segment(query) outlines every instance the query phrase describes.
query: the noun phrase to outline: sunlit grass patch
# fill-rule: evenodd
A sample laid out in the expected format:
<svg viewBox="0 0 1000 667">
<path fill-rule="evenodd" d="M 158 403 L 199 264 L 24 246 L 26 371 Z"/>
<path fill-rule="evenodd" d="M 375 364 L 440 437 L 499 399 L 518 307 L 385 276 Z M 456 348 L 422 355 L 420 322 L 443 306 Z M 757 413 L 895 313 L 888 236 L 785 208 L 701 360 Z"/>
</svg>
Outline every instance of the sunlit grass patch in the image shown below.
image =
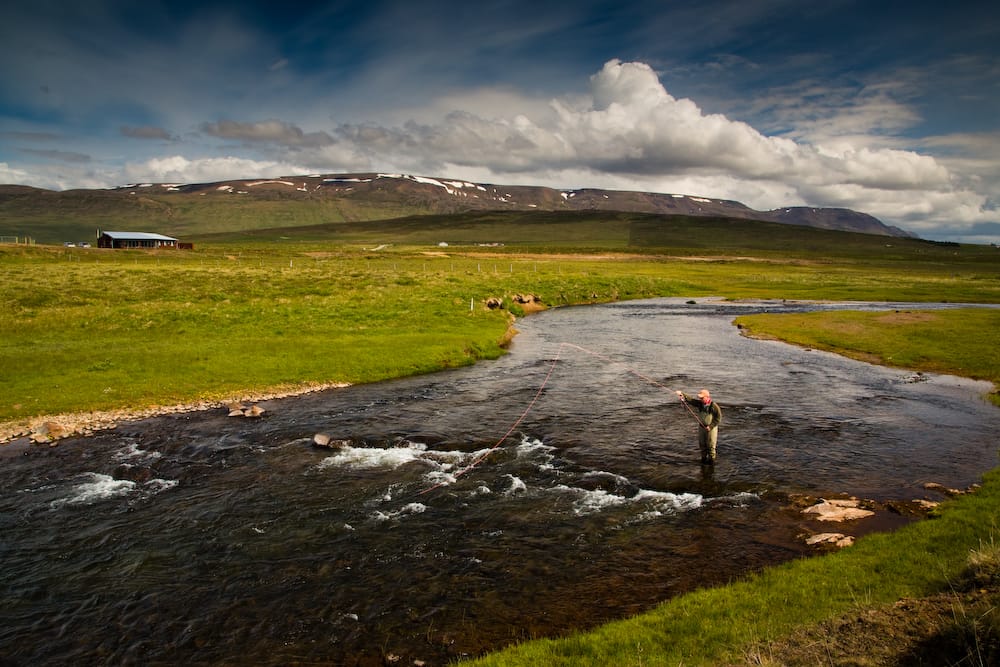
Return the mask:
<svg viewBox="0 0 1000 667">
<path fill-rule="evenodd" d="M 1000 406 L 1000 398 L 995 387 L 1000 387 L 1000 347 L 996 343 L 994 332 L 1000 327 L 1000 308 L 959 308 L 939 311 L 873 312 L 848 311 L 757 315 L 740 317 L 735 321 L 752 335 L 763 334 L 802 346 L 817 348 L 884 364 L 913 370 L 953 374 L 993 382 L 995 386 L 990 398 Z"/>
<path fill-rule="evenodd" d="M 979 546 L 970 551 L 968 561 L 969 576 L 976 585 L 990 585 L 995 586 L 1000 584 L 1000 542 L 991 534 L 988 539 L 981 540 Z"/>
</svg>

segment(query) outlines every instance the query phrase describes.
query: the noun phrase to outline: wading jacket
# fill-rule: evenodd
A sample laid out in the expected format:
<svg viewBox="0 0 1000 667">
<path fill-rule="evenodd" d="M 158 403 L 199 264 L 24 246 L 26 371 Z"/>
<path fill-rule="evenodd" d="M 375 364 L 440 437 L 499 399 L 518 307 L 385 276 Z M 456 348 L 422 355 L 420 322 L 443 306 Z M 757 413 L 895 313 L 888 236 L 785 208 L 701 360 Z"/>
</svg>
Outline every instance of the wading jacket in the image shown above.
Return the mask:
<svg viewBox="0 0 1000 667">
<path fill-rule="evenodd" d="M 703 404 L 700 398 L 696 397 L 692 397 L 685 393 L 682 397 L 686 403 L 697 409 L 698 416 L 702 424 L 709 429 L 718 427 L 721 423 L 722 419 L 721 409 L 713 399 L 708 405 Z"/>
</svg>

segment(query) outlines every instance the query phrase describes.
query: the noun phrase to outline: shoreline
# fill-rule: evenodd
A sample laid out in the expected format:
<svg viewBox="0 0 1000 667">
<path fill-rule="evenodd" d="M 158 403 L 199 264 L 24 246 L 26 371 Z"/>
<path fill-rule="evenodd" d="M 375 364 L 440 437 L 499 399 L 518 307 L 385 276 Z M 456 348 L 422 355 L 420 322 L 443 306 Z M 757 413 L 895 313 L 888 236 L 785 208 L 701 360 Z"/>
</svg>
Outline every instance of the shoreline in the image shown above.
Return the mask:
<svg viewBox="0 0 1000 667">
<path fill-rule="evenodd" d="M 38 415 L 8 422 L 0 422 L 0 450 L 22 439 L 31 446 L 46 444 L 52 448 L 60 440 L 71 437 L 89 437 L 100 431 L 115 429 L 121 422 L 137 421 L 158 416 L 225 408 L 230 411 L 230 416 L 256 417 L 261 413 L 252 410 L 259 402 L 294 397 L 332 389 L 342 389 L 353 385 L 345 382 L 330 382 L 326 383 L 304 383 L 289 389 L 239 395 L 222 399 L 208 399 L 195 402 L 163 406 L 158 405 L 145 408 L 119 408 L 111 410 Z M 506 349 L 518 332 L 514 325 L 517 318 L 512 315 L 507 328 L 500 340 L 500 347 Z M 525 316 L 548 309 L 544 304 L 529 302 L 524 305 Z"/>
<path fill-rule="evenodd" d="M 100 431 L 113 429 L 123 422 L 137 421 L 153 417 L 223 408 L 231 410 L 238 406 L 303 395 L 322 391 L 349 387 L 351 383 L 309 383 L 293 388 L 268 392 L 242 394 L 228 399 L 208 400 L 164 406 L 154 406 L 143 408 L 120 408 L 110 410 L 35 416 L 19 420 L 0 423 L 0 448 L 22 439 L 28 440 L 31 444 L 55 446 L 59 440 L 77 436 L 88 437 Z"/>
</svg>

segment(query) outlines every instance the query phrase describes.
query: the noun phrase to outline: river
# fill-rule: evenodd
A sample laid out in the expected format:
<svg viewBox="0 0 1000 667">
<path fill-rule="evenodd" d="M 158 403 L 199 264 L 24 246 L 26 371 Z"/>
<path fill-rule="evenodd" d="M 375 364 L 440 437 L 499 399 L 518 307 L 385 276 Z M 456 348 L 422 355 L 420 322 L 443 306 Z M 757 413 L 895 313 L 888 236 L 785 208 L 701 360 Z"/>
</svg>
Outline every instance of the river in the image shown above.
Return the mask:
<svg viewBox="0 0 1000 667">
<path fill-rule="evenodd" d="M 757 569 L 813 553 L 800 535 L 825 530 L 787 507 L 793 494 L 849 494 L 880 501 L 922 498 L 926 481 L 965 488 L 996 464 L 1000 412 L 980 398 L 990 385 L 959 378 L 883 368 L 829 354 L 741 336 L 731 321 L 738 314 L 833 308 L 927 308 L 926 304 L 823 304 L 661 299 L 546 311 L 517 322 L 519 333 L 505 358 L 446 372 L 265 402 L 260 419 L 230 418 L 220 409 L 133 421 L 92 437 L 67 439 L 54 448 L 5 445 L 0 458 L 0 665 L 89 664 L 293 664 L 381 665 L 390 654 L 405 664 L 437 665 L 533 637 L 554 636 L 638 613 L 686 590 L 723 583 Z M 709 388 L 724 411 L 716 466 L 700 466 L 695 421 L 671 391 Z M 851 527 L 855 534 L 902 525 L 907 518 L 887 514 Z M 343 445 L 339 450 L 316 449 L 311 442 L 318 432 Z"/>
</svg>

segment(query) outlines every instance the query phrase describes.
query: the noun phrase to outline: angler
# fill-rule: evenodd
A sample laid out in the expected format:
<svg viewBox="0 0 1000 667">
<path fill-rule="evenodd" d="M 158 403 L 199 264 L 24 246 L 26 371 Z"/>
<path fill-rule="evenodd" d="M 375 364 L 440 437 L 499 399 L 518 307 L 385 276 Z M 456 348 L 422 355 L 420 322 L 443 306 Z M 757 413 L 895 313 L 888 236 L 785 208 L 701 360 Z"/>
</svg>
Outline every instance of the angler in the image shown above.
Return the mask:
<svg viewBox="0 0 1000 667">
<path fill-rule="evenodd" d="M 680 399 L 697 418 L 700 426 L 699 431 L 699 444 L 701 455 L 701 464 L 706 465 L 713 465 L 715 461 L 718 433 L 718 428 L 722 420 L 721 408 L 712 399 L 710 393 L 707 389 L 701 389 L 696 397 L 692 397 L 679 390 L 675 392 Z M 697 408 L 696 414 L 692 408 Z"/>
</svg>

